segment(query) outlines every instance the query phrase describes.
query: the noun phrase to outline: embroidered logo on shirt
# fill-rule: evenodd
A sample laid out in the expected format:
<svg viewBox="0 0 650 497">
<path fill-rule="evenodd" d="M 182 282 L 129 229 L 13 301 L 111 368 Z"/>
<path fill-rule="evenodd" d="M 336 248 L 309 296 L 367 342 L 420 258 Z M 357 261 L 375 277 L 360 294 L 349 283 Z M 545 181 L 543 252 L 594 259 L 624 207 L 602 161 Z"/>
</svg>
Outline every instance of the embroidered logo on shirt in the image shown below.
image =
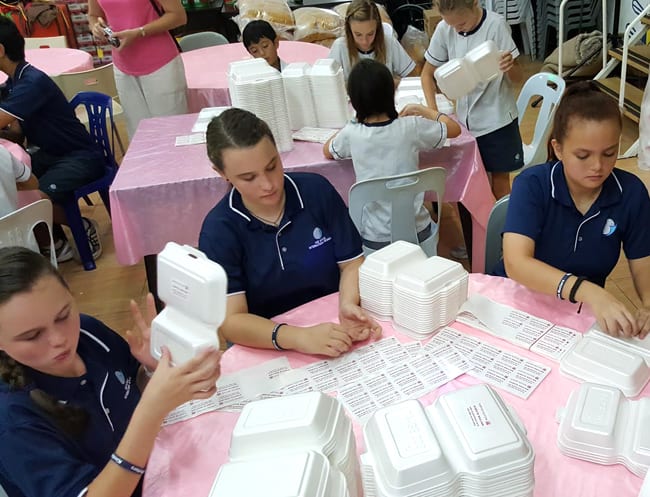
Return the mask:
<svg viewBox="0 0 650 497">
<path fill-rule="evenodd" d="M 616 231 L 617 227 L 615 221 L 610 218 L 608 218 L 605 223 L 602 233 L 606 236 L 610 236 Z"/>
<path fill-rule="evenodd" d="M 125 384 L 125 378 L 124 374 L 120 371 L 117 371 L 114 373 L 119 382 L 123 385 Z"/>
<path fill-rule="evenodd" d="M 129 396 L 131 388 L 131 378 L 126 378 L 123 372 L 121 371 L 115 371 L 114 373 L 117 379 L 124 387 L 125 392 L 124 393 L 124 399 L 127 399 Z"/>
<path fill-rule="evenodd" d="M 333 238 L 323 236 L 323 232 L 319 227 L 315 227 L 312 234 L 315 240 L 316 240 L 313 244 L 309 246 L 309 250 L 317 248 L 330 241 Z"/>
</svg>

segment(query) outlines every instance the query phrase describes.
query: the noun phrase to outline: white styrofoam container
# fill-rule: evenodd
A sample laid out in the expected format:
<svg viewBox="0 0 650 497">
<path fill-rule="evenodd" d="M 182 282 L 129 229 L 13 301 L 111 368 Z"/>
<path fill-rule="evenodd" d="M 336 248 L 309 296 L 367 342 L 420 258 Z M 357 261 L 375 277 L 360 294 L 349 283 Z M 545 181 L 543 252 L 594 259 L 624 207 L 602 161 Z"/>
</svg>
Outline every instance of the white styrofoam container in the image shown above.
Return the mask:
<svg viewBox="0 0 650 497">
<path fill-rule="evenodd" d="M 434 73 L 438 88 L 450 99 L 455 100 L 464 96 L 474 90 L 479 82 L 470 68 L 468 63 L 462 58 L 456 58 L 451 60 L 436 69 Z"/>
<path fill-rule="evenodd" d="M 631 397 L 638 395 L 650 379 L 650 368 L 643 358 L 631 349 L 616 346 L 609 339 L 593 335 L 585 335 L 563 358 L 560 364 L 560 370 L 563 374 L 586 381 L 614 386 L 622 391 L 626 396 Z"/>
<path fill-rule="evenodd" d="M 311 451 L 298 452 L 232 462 L 222 465 L 214 481 L 209 497 L 324 497 L 339 496 L 340 494 L 326 491 L 329 484 L 331 468 L 325 456 L 317 452 Z"/>
<path fill-rule="evenodd" d="M 501 72 L 499 68 L 499 64 L 500 54 L 497 46 L 493 40 L 487 40 L 465 54 L 465 59 L 476 77 L 478 81 L 486 83 L 496 78 Z"/>
<path fill-rule="evenodd" d="M 426 259 L 426 255 L 419 245 L 404 241 L 396 241 L 372 253 L 366 257 L 359 270 L 361 274 L 366 274 L 382 280 L 393 280 L 397 271 L 412 263 L 422 261 Z"/>
<path fill-rule="evenodd" d="M 611 386 L 589 383 L 583 383 L 576 391 L 572 392 L 566 406 L 558 410 L 557 416 L 559 423 L 557 442 L 560 449 L 565 455 L 601 464 L 622 464 L 638 476 L 644 477 L 650 465 L 650 431 L 647 426 L 650 421 L 650 398 L 643 398 L 637 401 L 626 399 L 620 390 Z"/>
<path fill-rule="evenodd" d="M 394 287 L 398 287 L 400 290 L 426 297 L 434 293 L 445 289 L 446 286 L 453 284 L 467 275 L 467 272 L 460 263 L 439 256 L 435 256 L 427 259 L 416 264 L 409 265 L 397 274 L 395 280 Z"/>
</svg>

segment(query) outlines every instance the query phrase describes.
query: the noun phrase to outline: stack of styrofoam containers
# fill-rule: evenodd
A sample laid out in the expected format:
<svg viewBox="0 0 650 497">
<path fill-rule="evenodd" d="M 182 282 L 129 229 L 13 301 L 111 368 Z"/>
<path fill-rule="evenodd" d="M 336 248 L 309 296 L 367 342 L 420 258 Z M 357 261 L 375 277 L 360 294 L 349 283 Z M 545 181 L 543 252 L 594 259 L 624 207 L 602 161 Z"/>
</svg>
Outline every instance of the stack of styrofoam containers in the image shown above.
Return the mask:
<svg viewBox="0 0 650 497">
<path fill-rule="evenodd" d="M 426 105 L 426 100 L 422 86 L 420 77 L 407 77 L 401 79 L 400 83 L 395 93 L 395 100 L 396 108 L 399 113 L 407 104 L 419 104 Z M 436 96 L 436 103 L 438 111 L 447 114 L 452 114 L 454 111 L 453 103 L 448 100 L 443 94 L 439 93 Z"/>
<path fill-rule="evenodd" d="M 429 336 L 441 327 L 445 326 L 455 320 L 462 304 L 467 300 L 468 286 L 468 273 L 459 262 L 435 256 L 404 267 L 395 277 L 393 285 L 393 321 L 397 330 L 413 338 L 421 340 Z"/>
<path fill-rule="evenodd" d="M 357 481 L 358 463 L 356 452 L 356 444 L 351 423 L 338 400 L 319 392 L 306 393 L 269 399 L 249 403 L 244 407 L 232 434 L 229 454 L 231 462 L 245 461 L 253 457 L 264 457 L 310 450 L 323 454 L 331 465 L 331 472 L 340 472 L 345 480 L 348 493 L 331 493 L 328 497 L 348 496 L 358 497 L 358 485 Z M 244 492 L 238 495 L 249 495 Z"/>
<path fill-rule="evenodd" d="M 316 115 L 319 127 L 328 128 L 342 128 L 349 121 L 349 111 L 343 71 L 339 63 L 333 59 L 320 59 L 315 62 L 311 68 L 310 77 L 311 86 L 314 97 Z"/>
<path fill-rule="evenodd" d="M 477 385 L 441 395 L 434 404 L 424 409 L 418 401 L 412 400 L 377 410 L 363 429 L 367 450 L 361 457 L 362 478 L 365 497 L 443 497 L 472 496 L 527 497 L 533 495 L 534 481 L 534 453 L 521 422 L 488 385 Z"/>
<path fill-rule="evenodd" d="M 438 68 L 434 74 L 438 87 L 448 98 L 455 99 L 460 98 L 474 90 L 480 83 L 487 83 L 495 78 L 500 74 L 499 63 L 500 54 L 497 46 L 491 39 L 469 51 L 463 58 L 452 59 Z"/>
<path fill-rule="evenodd" d="M 346 481 L 340 472 L 333 468 L 323 454 L 313 451 L 301 451 L 226 463 L 221 466 L 208 497 L 349 497 Z"/>
<path fill-rule="evenodd" d="M 296 130 L 306 127 L 315 127 L 318 125 L 315 112 L 314 99 L 312 92 L 309 75 L 312 67 L 307 63 L 300 62 L 288 64 L 283 70 L 282 75 L 291 129 Z"/>
<path fill-rule="evenodd" d="M 274 137 L 279 152 L 290 151 L 293 147 L 293 143 L 285 93 L 282 76 L 279 71 L 268 65 L 264 59 L 255 59 L 232 62 L 229 67 L 229 89 L 233 107 L 239 107 L 254 113 L 268 124 Z"/>
<path fill-rule="evenodd" d="M 560 451 L 567 456 L 605 465 L 622 464 L 633 473 L 642 478 L 646 475 L 650 466 L 650 431 L 647 426 L 650 419 L 650 398 L 642 398 L 637 401 L 626 400 L 620 391 L 614 387 L 584 382 L 576 391 L 572 392 L 566 406 L 558 410 L 557 418 L 560 423 L 557 441 Z"/>
<path fill-rule="evenodd" d="M 647 344 L 640 340 L 626 342 L 598 332 L 590 331 L 563 357 L 560 363 L 560 371 L 567 376 L 590 382 L 608 385 L 618 388 L 625 395 L 629 397 L 635 397 L 641 392 L 650 379 L 650 368 L 647 362 Z"/>
<path fill-rule="evenodd" d="M 359 285 L 361 306 L 379 320 L 389 320 L 393 313 L 393 283 L 398 272 L 408 265 L 426 260 L 426 256 L 424 252 L 418 245 L 404 241 L 397 241 L 368 255 L 359 270 Z"/>
</svg>

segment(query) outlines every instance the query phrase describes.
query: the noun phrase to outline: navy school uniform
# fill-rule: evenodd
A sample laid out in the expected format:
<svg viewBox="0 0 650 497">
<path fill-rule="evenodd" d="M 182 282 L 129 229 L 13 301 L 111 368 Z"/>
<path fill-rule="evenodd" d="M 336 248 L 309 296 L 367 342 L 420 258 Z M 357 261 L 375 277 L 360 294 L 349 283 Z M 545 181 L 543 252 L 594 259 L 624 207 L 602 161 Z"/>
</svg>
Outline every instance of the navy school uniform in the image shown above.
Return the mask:
<svg viewBox="0 0 650 497">
<path fill-rule="evenodd" d="M 639 178 L 632 174 L 615 168 L 603 184 L 601 193 L 586 214 L 580 213 L 573 203 L 564 174 L 562 162 L 558 161 L 535 166 L 524 171 L 515 179 L 510 197 L 504 231 L 525 235 L 535 241 L 535 258 L 563 271 L 586 277 L 590 281 L 602 286 L 618 261 L 622 246 L 628 260 L 650 256 L 650 199 L 646 188 Z M 502 260 L 493 273 L 506 277 Z"/>
<path fill-rule="evenodd" d="M 240 194 L 234 188 L 210 211 L 204 220 L 199 239 L 199 248 L 211 259 L 222 265 L 228 275 L 228 294 L 245 293 L 250 313 L 269 318 L 317 298 L 338 291 L 340 273 L 339 264 L 362 256 L 361 238 L 351 220 L 346 206 L 332 185 L 322 176 L 309 173 L 285 174 L 285 213 L 278 228 L 257 220 L 245 207 Z"/>
<path fill-rule="evenodd" d="M 94 318 L 81 315 L 81 332 L 77 350 L 86 365 L 86 375 L 74 378 L 55 377 L 28 369 L 28 373 L 33 383 L 23 390 L 11 391 L 7 384 L 0 381 L 0 482 L 10 497 L 80 497 L 85 495 L 87 486 L 106 465 L 123 436 L 140 396 L 136 381 L 139 362 L 131 355 L 128 345 L 121 337 Z M 30 399 L 29 390 L 39 388 L 61 401 L 83 408 L 88 414 L 88 426 L 84 433 L 77 439 L 63 433 L 48 416 Z M 140 485 L 133 495 L 140 495 Z"/>
</svg>

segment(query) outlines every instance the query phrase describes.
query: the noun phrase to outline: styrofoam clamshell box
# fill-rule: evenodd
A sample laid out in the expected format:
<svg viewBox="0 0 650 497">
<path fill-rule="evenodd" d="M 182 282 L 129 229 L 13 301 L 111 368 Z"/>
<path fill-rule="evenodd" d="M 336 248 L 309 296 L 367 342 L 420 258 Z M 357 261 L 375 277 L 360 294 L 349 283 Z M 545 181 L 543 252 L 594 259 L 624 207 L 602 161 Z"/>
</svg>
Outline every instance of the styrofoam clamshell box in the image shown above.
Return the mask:
<svg viewBox="0 0 650 497">
<path fill-rule="evenodd" d="M 639 477 L 644 477 L 650 466 L 650 431 L 648 427 L 650 420 L 650 398 L 642 398 L 636 401 L 626 399 L 620 390 L 611 386 L 584 382 L 579 388 L 571 393 L 566 406 L 558 410 L 557 417 L 559 424 L 557 439 L 558 446 L 561 452 L 568 456 L 605 465 L 622 464 Z"/>
<path fill-rule="evenodd" d="M 650 379 L 650 368 L 644 358 L 633 348 L 624 342 L 612 337 L 590 333 L 585 335 L 563 358 L 560 364 L 560 371 L 564 374 L 571 377 L 586 381 L 608 385 L 618 388 L 624 394 L 629 397 L 634 397 L 640 393 Z"/>
<path fill-rule="evenodd" d="M 361 456 L 362 478 L 366 497 L 397 497 L 474 495 L 531 496 L 534 485 L 534 451 L 526 436 L 523 425 L 492 388 L 486 385 L 478 385 L 444 394 L 432 405 L 424 409 L 419 402 L 412 400 L 377 410 L 363 429 L 368 451 Z"/>
</svg>

